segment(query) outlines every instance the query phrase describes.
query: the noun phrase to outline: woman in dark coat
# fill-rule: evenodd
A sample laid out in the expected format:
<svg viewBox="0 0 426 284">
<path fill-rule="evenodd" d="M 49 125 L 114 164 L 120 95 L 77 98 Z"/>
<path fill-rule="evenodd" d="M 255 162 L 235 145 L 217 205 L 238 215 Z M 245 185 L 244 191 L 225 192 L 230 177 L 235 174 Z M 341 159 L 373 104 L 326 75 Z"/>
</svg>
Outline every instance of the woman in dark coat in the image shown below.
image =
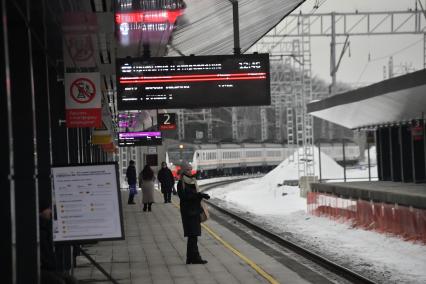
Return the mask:
<svg viewBox="0 0 426 284">
<path fill-rule="evenodd" d="M 180 181 L 178 182 L 177 189 L 180 200 L 180 210 L 183 224 L 184 236 L 188 238 L 187 245 L 187 257 L 186 264 L 204 264 L 208 262 L 202 259 L 198 250 L 197 237 L 201 235 L 201 223 L 200 214 L 202 211 L 201 202 L 202 198 L 207 199 L 211 197 L 207 194 L 198 192 L 198 187 L 195 176 L 191 175 L 192 167 L 187 163 L 182 164 L 182 172 Z"/>
<path fill-rule="evenodd" d="M 153 170 L 151 169 L 149 165 L 146 165 L 139 175 L 139 184 L 142 190 L 142 195 L 143 211 L 145 212 L 146 210 L 151 211 L 151 207 L 153 202 L 154 202 L 154 181 L 155 179 Z"/>
</svg>

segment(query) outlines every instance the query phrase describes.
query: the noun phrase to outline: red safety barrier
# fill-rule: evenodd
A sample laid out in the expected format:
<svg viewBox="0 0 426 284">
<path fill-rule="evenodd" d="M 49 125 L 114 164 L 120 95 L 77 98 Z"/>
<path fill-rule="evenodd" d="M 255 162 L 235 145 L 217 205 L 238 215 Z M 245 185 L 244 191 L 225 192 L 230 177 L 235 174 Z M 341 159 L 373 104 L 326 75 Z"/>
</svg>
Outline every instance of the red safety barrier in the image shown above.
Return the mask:
<svg viewBox="0 0 426 284">
<path fill-rule="evenodd" d="M 317 216 L 324 216 L 340 222 L 350 222 L 354 227 L 377 231 L 377 232 L 397 235 L 402 237 L 406 240 L 418 241 L 426 244 L 426 210 L 403 206 L 396 204 L 389 204 L 371 201 L 359 200 L 355 201 L 351 199 L 343 198 L 324 193 L 313 192 L 309 192 L 307 197 L 308 213 Z"/>
</svg>

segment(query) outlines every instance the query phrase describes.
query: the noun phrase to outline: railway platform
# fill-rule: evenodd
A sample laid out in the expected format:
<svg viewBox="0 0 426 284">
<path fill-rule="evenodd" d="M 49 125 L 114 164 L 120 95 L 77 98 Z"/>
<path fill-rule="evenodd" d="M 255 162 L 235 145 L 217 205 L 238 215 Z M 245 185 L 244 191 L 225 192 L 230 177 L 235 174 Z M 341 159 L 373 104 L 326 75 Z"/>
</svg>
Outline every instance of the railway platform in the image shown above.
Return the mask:
<svg viewBox="0 0 426 284">
<path fill-rule="evenodd" d="M 101 242 L 94 245 L 85 246 L 84 250 L 93 258 L 120 284 L 135 283 L 180 283 L 184 284 L 197 283 L 245 283 L 313 283 L 307 279 L 308 273 L 295 272 L 260 249 L 251 244 L 218 222 L 211 219 L 203 224 L 202 235 L 199 239 L 199 248 L 201 256 L 209 262 L 204 265 L 186 265 L 186 239 L 183 235 L 180 213 L 178 207 L 179 199 L 173 196 L 172 203 L 163 204 L 161 193 L 155 191 L 155 198 L 158 203 L 153 203 L 152 212 L 143 212 L 139 204 L 133 205 L 123 204 L 123 209 L 125 229 L 125 240 Z M 83 283 L 108 283 L 107 278 L 83 257 L 78 256 L 74 276 Z M 122 200 L 126 200 L 127 193 L 123 192 Z"/>
<path fill-rule="evenodd" d="M 426 184 L 406 183 L 401 183 L 385 181 L 377 181 L 375 182 L 326 183 L 317 183 L 311 184 L 312 191 L 308 195 L 308 211 L 313 214 L 318 215 L 328 216 L 334 219 L 347 220 L 354 226 L 377 231 L 382 233 L 398 235 L 404 239 L 418 241 L 426 243 Z"/>
<path fill-rule="evenodd" d="M 368 201 L 389 203 L 390 204 L 397 204 L 405 206 L 411 206 L 415 208 L 419 208 L 426 209 L 426 184 L 406 183 L 401 183 L 385 181 L 366 182 L 327 183 L 316 183 L 311 185 L 312 190 L 317 192 L 328 193 L 338 196 L 355 199 L 360 199 Z"/>
</svg>

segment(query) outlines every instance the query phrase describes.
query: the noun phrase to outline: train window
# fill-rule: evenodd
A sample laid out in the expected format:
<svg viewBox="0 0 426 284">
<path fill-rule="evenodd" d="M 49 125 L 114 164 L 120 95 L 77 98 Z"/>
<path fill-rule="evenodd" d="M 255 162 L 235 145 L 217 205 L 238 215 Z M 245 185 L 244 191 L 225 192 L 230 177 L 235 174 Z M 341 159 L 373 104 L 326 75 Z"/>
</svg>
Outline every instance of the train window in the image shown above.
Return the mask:
<svg viewBox="0 0 426 284">
<path fill-rule="evenodd" d="M 275 157 L 279 157 L 281 156 L 281 152 L 279 151 L 268 151 L 267 154 L 268 157 L 273 157 L 277 156 Z"/>
</svg>

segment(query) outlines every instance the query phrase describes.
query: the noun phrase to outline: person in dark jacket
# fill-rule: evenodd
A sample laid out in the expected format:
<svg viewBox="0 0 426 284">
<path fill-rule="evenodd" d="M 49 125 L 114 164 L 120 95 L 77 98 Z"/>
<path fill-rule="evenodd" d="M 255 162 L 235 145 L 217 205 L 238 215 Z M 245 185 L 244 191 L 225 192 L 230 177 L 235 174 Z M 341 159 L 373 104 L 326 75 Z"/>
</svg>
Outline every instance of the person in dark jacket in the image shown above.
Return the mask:
<svg viewBox="0 0 426 284">
<path fill-rule="evenodd" d="M 128 204 L 135 204 L 134 199 L 135 194 L 137 194 L 137 188 L 136 190 L 137 180 L 137 176 L 136 172 L 135 163 L 133 160 L 130 160 L 129 165 L 126 171 L 126 174 L 127 182 L 129 186 L 129 191 Z"/>
<path fill-rule="evenodd" d="M 69 275 L 62 273 L 57 270 L 56 257 L 54 250 L 52 228 L 52 223 L 51 219 L 52 211 L 50 206 L 50 202 L 44 199 L 40 199 L 39 204 L 39 228 L 40 250 L 40 264 L 41 284 L 74 284 L 78 282 L 75 278 Z"/>
<path fill-rule="evenodd" d="M 180 209 L 184 233 L 184 236 L 188 238 L 187 243 L 187 257 L 186 264 L 205 264 L 208 262 L 202 259 L 199 253 L 197 242 L 197 237 L 201 235 L 201 221 L 200 214 L 202 211 L 201 202 L 202 198 L 207 199 L 211 197 L 207 194 L 198 192 L 198 187 L 195 176 L 191 175 L 192 168 L 189 163 L 183 163 L 181 169 L 182 171 L 181 178 L 178 183 L 177 189 L 180 200 Z"/>
<path fill-rule="evenodd" d="M 175 181 L 173 175 L 171 171 L 167 166 L 167 162 L 162 162 L 161 166 L 163 167 L 159 170 L 157 178 L 161 184 L 161 191 L 164 197 L 164 203 L 170 203 L 171 201 L 171 196 Z"/>
</svg>

